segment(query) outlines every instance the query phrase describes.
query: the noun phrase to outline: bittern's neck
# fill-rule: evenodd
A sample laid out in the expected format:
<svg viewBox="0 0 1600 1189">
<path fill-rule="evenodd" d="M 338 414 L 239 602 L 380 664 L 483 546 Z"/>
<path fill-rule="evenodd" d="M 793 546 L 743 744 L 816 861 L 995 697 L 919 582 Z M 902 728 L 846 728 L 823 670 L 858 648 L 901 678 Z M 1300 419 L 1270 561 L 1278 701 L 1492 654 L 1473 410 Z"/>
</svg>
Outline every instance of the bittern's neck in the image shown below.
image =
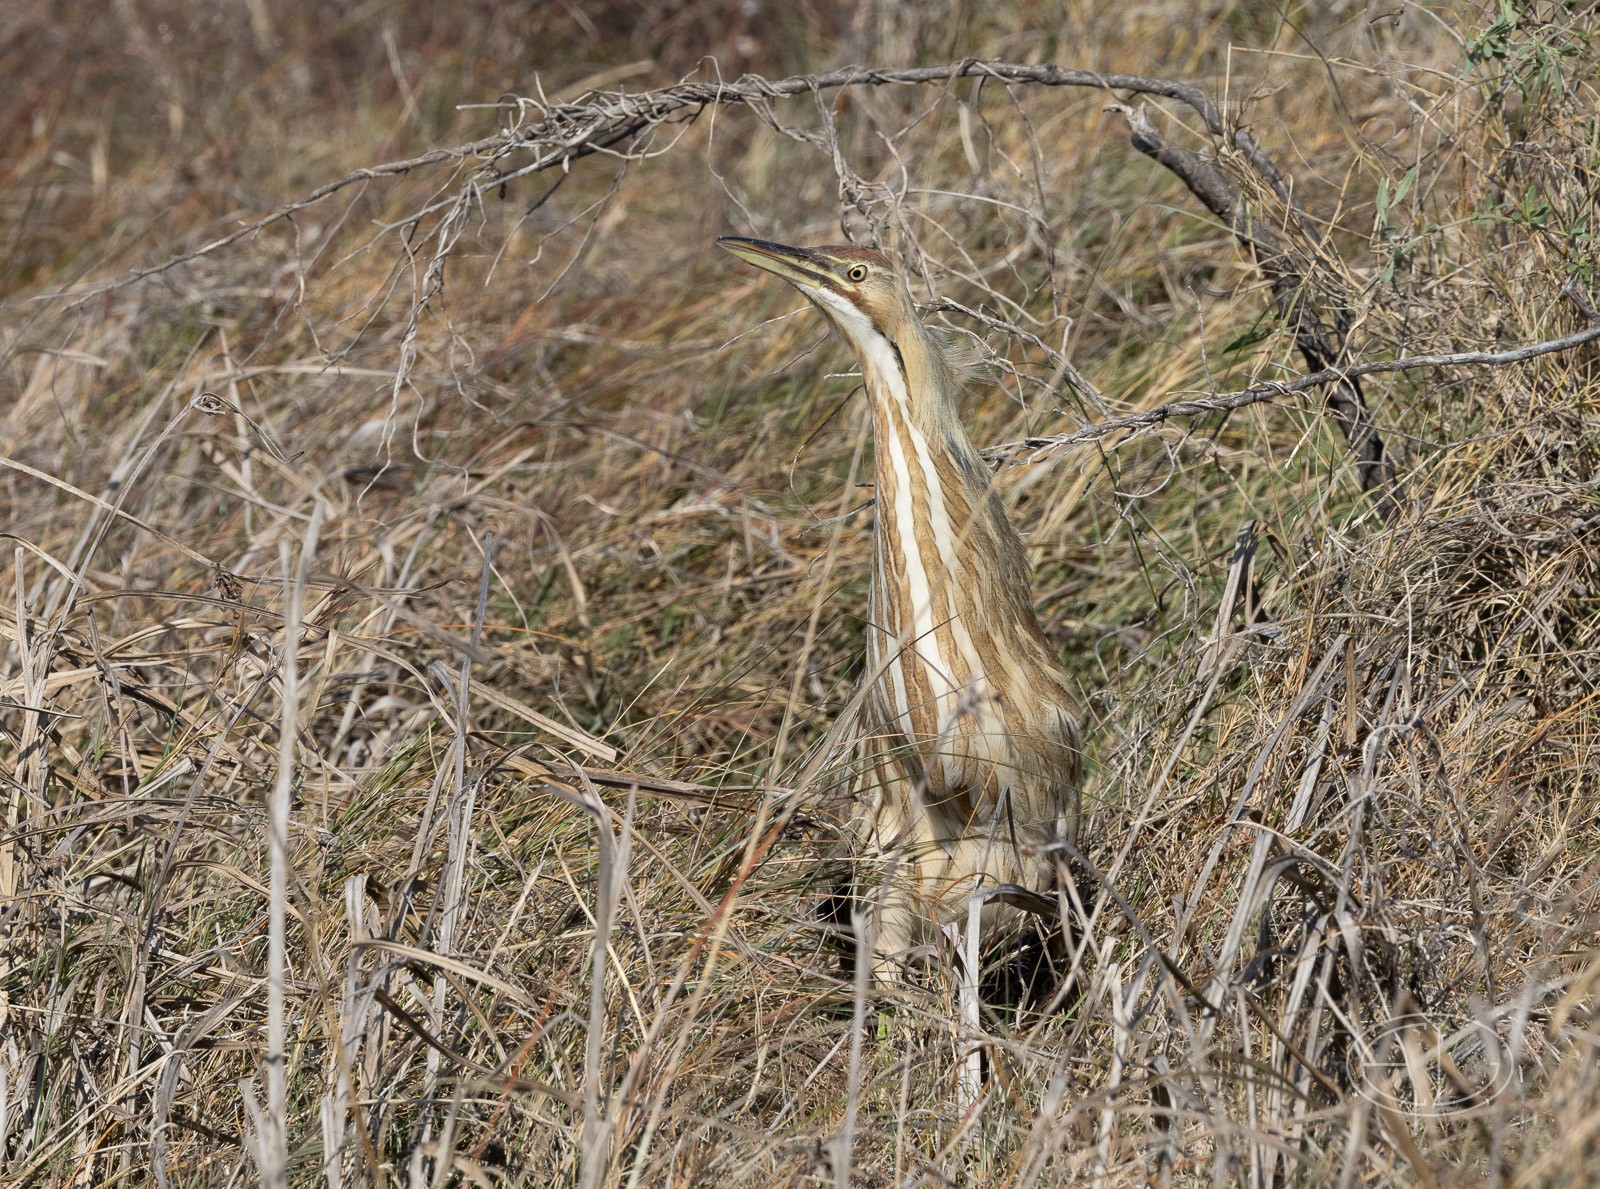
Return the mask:
<svg viewBox="0 0 1600 1189">
<path fill-rule="evenodd" d="M 946 487 L 953 478 L 975 498 L 989 489 L 991 476 L 960 419 L 959 398 L 960 386 L 942 352 L 919 322 L 906 322 L 885 335 L 875 334 L 856 344 L 866 391 L 873 408 L 880 470 L 886 461 L 885 448 L 908 437 L 920 439 L 919 448 L 954 464 L 953 473 L 946 473 Z"/>
<path fill-rule="evenodd" d="M 1030 657 L 1043 664 L 1047 651 L 1032 607 L 1027 565 L 1021 541 L 1004 513 L 987 468 L 960 421 L 954 375 L 925 330 L 918 325 L 856 344 L 874 414 L 876 517 L 869 660 L 889 684 L 881 688 L 911 738 L 940 739 L 955 721 L 963 691 L 1001 688 L 1006 673 Z"/>
</svg>

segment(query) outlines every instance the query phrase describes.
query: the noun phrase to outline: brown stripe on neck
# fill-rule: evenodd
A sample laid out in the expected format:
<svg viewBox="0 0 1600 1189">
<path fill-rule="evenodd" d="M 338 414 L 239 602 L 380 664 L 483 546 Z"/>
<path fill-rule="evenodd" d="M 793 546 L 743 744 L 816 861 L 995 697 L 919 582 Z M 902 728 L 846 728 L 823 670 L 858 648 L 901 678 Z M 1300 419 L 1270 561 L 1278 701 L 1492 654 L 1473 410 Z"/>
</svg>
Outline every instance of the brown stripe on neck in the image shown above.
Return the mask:
<svg viewBox="0 0 1600 1189">
<path fill-rule="evenodd" d="M 898 341 L 890 339 L 889 344 L 897 364 L 902 381 L 909 392 L 910 382 L 905 360 Z"/>
</svg>

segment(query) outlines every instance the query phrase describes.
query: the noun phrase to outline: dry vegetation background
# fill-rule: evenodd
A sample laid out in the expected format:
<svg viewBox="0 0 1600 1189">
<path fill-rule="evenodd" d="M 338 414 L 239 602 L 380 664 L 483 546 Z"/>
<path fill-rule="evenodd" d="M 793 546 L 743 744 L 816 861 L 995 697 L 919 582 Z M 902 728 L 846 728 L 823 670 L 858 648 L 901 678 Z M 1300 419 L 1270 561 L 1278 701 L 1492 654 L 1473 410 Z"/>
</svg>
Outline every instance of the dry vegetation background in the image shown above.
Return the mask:
<svg viewBox="0 0 1600 1189">
<path fill-rule="evenodd" d="M 820 744 L 856 679 L 871 515 L 868 425 L 841 352 L 793 293 L 711 248 L 724 232 L 811 243 L 877 235 L 914 264 L 914 293 L 976 360 L 969 424 L 995 448 L 1305 369 L 1255 263 L 1169 172 L 1131 147 L 1119 93 L 958 78 L 690 110 L 566 163 L 515 146 L 554 103 L 722 78 L 989 59 L 1141 73 L 1197 84 L 1292 177 L 1302 222 L 1183 106 L 1148 104 L 1169 141 L 1207 153 L 1350 314 L 1349 359 L 1510 349 L 1591 327 L 1598 206 L 1594 4 L 1003 0 L 463 4 L 15 0 L 0 11 L 0 759 L 0 1179 L 11 1185 L 303 1185 L 1588 1184 L 1600 1159 L 1596 912 L 1600 388 L 1592 345 L 1508 365 L 1434 367 L 1368 377 L 1366 397 L 1402 484 L 1386 519 L 1313 390 L 1065 447 L 1008 451 L 1000 480 L 1032 550 L 1040 612 L 1090 707 L 1087 857 L 1112 888 L 1077 935 L 1078 994 L 1050 1018 L 990 1016 L 981 1035 L 994 1075 L 976 1106 L 957 1091 L 966 1033 L 948 977 L 856 995 L 817 919 L 815 899 L 845 861 L 809 800 L 847 760 Z M 287 811 L 284 852 L 272 862 L 273 805 Z M 294 202 L 293 214 L 194 254 Z"/>
</svg>

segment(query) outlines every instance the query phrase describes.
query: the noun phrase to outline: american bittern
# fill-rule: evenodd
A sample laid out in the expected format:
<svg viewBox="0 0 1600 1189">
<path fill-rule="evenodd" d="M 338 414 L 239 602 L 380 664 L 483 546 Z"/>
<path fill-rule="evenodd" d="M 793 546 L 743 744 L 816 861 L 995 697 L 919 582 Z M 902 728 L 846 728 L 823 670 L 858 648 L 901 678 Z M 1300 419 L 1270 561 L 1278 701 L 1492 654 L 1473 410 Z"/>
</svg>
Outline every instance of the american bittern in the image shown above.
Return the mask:
<svg viewBox="0 0 1600 1189">
<path fill-rule="evenodd" d="M 862 740 L 854 830 L 880 856 L 897 858 L 898 875 L 886 894 L 875 947 L 879 962 L 924 942 L 959 912 L 978 882 L 1039 888 L 1046 874 L 1026 852 L 1061 835 L 1075 837 L 1081 764 L 1075 704 L 1036 618 L 1024 548 L 994 489 L 992 475 L 959 419 L 957 375 L 920 319 L 904 279 L 886 255 L 849 245 L 808 249 L 727 236 L 720 246 L 793 284 L 818 308 L 858 357 L 873 418 L 876 483 L 876 518 Z M 995 924 L 992 905 L 983 913 L 986 930 Z"/>
</svg>

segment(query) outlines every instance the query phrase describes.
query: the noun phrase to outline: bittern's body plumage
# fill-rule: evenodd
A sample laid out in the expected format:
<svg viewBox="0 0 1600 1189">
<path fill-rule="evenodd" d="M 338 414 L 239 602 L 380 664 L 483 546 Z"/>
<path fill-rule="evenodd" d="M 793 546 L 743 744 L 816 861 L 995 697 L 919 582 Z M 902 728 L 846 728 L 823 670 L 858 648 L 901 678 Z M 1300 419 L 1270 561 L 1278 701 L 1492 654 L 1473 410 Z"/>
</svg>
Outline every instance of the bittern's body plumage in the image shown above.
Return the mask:
<svg viewBox="0 0 1600 1189">
<path fill-rule="evenodd" d="M 886 956 L 917 944 L 959 912 L 981 873 L 987 882 L 1038 887 L 1044 874 L 1027 850 L 1076 829 L 1080 759 L 1075 704 L 1036 618 L 1022 543 L 1002 508 L 989 470 L 959 420 L 959 384 L 937 343 L 924 327 L 898 270 L 879 252 L 852 247 L 804 249 L 729 237 L 718 242 L 736 255 L 790 281 L 818 307 L 858 356 L 874 422 L 876 517 L 857 833 L 879 854 L 899 861 L 878 930 L 877 951 Z"/>
</svg>

